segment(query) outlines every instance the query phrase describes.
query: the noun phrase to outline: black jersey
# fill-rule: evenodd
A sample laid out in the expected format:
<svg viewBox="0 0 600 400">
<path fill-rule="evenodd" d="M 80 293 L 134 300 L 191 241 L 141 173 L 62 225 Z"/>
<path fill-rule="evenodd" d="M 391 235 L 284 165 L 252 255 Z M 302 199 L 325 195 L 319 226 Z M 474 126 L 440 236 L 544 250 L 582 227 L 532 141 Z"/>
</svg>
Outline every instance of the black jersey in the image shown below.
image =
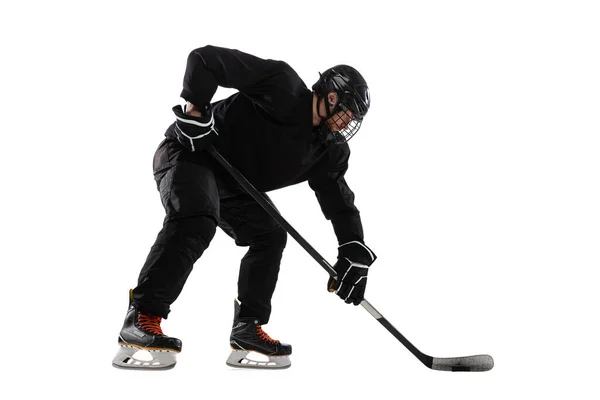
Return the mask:
<svg viewBox="0 0 600 400">
<path fill-rule="evenodd" d="M 350 153 L 348 145 L 325 145 L 319 141 L 312 123 L 313 95 L 295 71 L 286 62 L 262 59 L 240 51 L 212 46 L 207 46 L 192 51 L 188 58 L 181 97 L 200 108 L 211 102 L 218 86 L 238 89 L 237 93 L 223 100 L 211 104 L 219 134 L 214 147 L 259 190 L 265 192 L 306 181 L 315 192 L 325 216 L 332 221 L 338 241 L 342 243 L 352 240 L 364 240 L 359 213 L 354 204 L 354 195 L 344 179 Z"/>
</svg>

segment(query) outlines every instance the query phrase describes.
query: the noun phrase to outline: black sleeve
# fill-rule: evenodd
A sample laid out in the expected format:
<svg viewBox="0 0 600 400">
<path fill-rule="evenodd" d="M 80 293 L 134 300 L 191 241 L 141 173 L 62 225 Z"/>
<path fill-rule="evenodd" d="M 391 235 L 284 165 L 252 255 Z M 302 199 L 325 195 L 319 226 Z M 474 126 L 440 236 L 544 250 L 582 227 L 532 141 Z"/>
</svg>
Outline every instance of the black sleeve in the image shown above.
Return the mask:
<svg viewBox="0 0 600 400">
<path fill-rule="evenodd" d="M 292 68 L 286 62 L 260 58 L 237 50 L 211 46 L 206 46 L 193 50 L 188 56 L 181 97 L 199 107 L 209 104 L 219 86 L 236 89 L 263 107 L 266 111 L 275 115 L 287 112 L 282 107 L 293 104 L 293 98 L 299 95 L 304 84 Z"/>
<path fill-rule="evenodd" d="M 347 242 L 357 240 L 363 242 L 364 238 L 360 214 L 354 203 L 355 196 L 344 179 L 344 175 L 348 168 L 348 161 L 350 153 L 348 146 L 344 145 L 336 145 L 329 148 L 327 167 L 320 173 L 308 180 L 309 185 L 314 191 L 319 202 L 324 215 L 327 219 L 331 221 L 337 238 L 340 245 Z"/>
</svg>

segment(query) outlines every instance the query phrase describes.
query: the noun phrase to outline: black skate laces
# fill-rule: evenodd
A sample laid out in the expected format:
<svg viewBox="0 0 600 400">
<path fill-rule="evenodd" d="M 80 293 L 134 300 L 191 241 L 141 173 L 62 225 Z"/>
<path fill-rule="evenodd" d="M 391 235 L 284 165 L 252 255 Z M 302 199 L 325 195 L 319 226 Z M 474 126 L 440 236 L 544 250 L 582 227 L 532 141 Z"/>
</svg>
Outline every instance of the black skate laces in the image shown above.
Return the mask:
<svg viewBox="0 0 600 400">
<path fill-rule="evenodd" d="M 161 320 L 163 318 L 149 314 L 138 313 L 138 322 L 141 328 L 149 332 L 154 335 L 164 335 L 160 326 Z"/>
<path fill-rule="evenodd" d="M 266 342 L 277 345 L 280 343 L 279 340 L 275 340 L 270 337 L 267 333 L 263 331 L 261 325 L 256 325 L 256 332 L 259 339 Z"/>
</svg>

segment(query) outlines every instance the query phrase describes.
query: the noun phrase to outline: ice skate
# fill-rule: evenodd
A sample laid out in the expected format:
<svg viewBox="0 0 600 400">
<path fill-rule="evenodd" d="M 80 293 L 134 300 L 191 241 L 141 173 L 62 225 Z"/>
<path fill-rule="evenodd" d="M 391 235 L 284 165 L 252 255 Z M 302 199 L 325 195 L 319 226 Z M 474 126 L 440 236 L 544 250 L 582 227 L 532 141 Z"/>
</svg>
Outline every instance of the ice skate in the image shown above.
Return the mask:
<svg viewBox="0 0 600 400">
<path fill-rule="evenodd" d="M 118 343 L 121 347 L 113 360 L 113 366 L 126 369 L 151 370 L 164 370 L 173 368 L 176 363 L 176 354 L 180 352 L 182 347 L 182 342 L 178 339 L 164 335 L 160 326 L 161 318 L 156 316 L 139 312 L 137 308 L 132 302 L 132 291 L 130 291 L 130 304 L 123 327 L 119 335 Z"/>
<path fill-rule="evenodd" d="M 289 356 L 292 352 L 292 346 L 271 338 L 264 332 L 258 320 L 254 318 L 239 318 L 240 309 L 240 302 L 236 299 L 234 303 L 234 320 L 230 340 L 232 351 L 226 362 L 230 367 L 244 368 L 275 369 L 283 369 L 291 366 L 291 362 Z M 268 361 L 258 361 L 252 359 L 252 352 L 268 357 Z"/>
</svg>

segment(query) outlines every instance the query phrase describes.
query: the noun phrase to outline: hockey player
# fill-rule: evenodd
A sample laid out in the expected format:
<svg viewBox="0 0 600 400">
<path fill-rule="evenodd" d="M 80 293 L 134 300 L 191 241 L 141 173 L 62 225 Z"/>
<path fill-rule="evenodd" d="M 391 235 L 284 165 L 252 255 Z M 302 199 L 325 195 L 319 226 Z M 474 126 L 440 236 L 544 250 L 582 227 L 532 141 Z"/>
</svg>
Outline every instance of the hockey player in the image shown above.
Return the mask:
<svg viewBox="0 0 600 400">
<path fill-rule="evenodd" d="M 130 305 L 119 338 L 121 349 L 113 361 L 114 366 L 126 368 L 166 369 L 174 366 L 176 353 L 181 351 L 182 341 L 165 335 L 160 328 L 161 319 L 168 316 L 171 304 L 177 299 L 193 266 L 209 245 L 218 226 L 235 240 L 236 245 L 250 247 L 241 261 L 230 342 L 232 352 L 226 364 L 237 367 L 284 368 L 290 365 L 291 346 L 269 337 L 261 327 L 269 321 L 271 305 L 287 235 L 281 226 L 204 150 L 211 144 L 236 168 L 263 193 L 306 181 L 314 191 L 326 218 L 331 221 L 339 243 L 338 260 L 334 266 L 339 279 L 329 279 L 328 288 L 348 303 L 358 305 L 363 299 L 369 267 L 377 257 L 364 243 L 362 225 L 352 192 L 344 179 L 350 153 L 347 141 L 358 131 L 370 105 L 369 90 L 363 77 L 352 67 L 342 64 L 326 70 L 310 90 L 286 62 L 262 59 L 236 50 L 207 46 L 192 51 L 188 58 L 181 97 L 186 100 L 185 108 L 174 106 L 175 121 L 168 129 L 154 156 L 154 175 L 166 214 L 163 225 L 140 273 L 137 287 L 130 291 Z M 210 103 L 218 86 L 238 89 L 237 93 L 221 101 Z M 251 350 L 270 357 L 268 362 L 252 362 L 246 356 Z M 135 360 L 133 354 L 140 349 L 149 350 L 153 361 Z"/>
</svg>

